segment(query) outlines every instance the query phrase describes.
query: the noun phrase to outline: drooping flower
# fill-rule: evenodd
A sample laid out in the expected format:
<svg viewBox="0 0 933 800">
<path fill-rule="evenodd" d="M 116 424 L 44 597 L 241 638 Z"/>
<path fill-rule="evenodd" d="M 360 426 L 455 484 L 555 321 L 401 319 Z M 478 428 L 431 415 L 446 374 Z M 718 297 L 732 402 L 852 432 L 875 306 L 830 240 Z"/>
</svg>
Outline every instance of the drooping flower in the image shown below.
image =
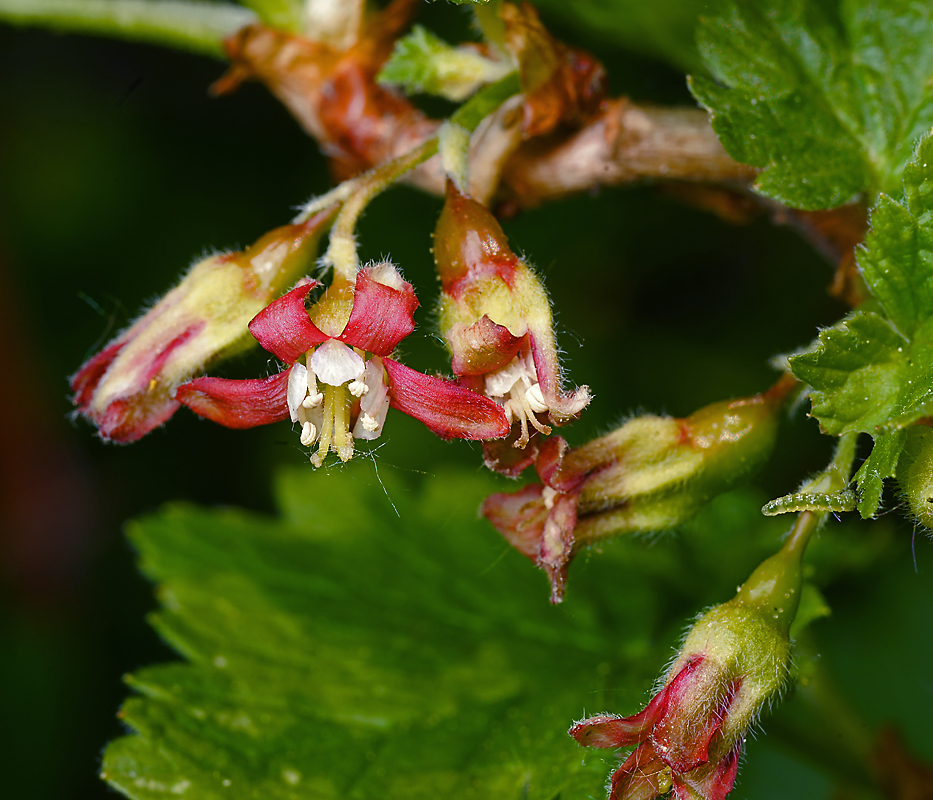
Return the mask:
<svg viewBox="0 0 933 800">
<path fill-rule="evenodd" d="M 358 270 L 354 284 L 338 276 L 310 311 L 304 303 L 317 282 L 307 279 L 258 314 L 248 328 L 263 347 L 291 366 L 267 379 L 239 380 L 203 377 L 179 387 L 176 398 L 200 415 L 233 428 L 245 428 L 287 419 L 300 425 L 300 441 L 308 447 L 318 444 L 311 461 L 318 467 L 332 449 L 344 462 L 353 456 L 355 439 L 373 440 L 380 435 L 389 406 L 416 418 L 441 437 L 481 440 L 505 436 L 510 428 L 503 411 L 496 403 L 448 380 L 422 374 L 389 357 L 400 341 L 414 330 L 413 313 L 418 305 L 412 286 L 401 278 L 395 267 L 386 262 Z"/>
<path fill-rule="evenodd" d="M 610 800 L 649 800 L 672 790 L 677 800 L 723 800 L 734 786 L 746 730 L 765 705 L 775 699 L 787 681 L 791 652 L 789 630 L 798 608 L 801 586 L 800 562 L 806 541 L 792 536 L 782 550 L 759 566 L 733 599 L 710 610 L 691 629 L 663 684 L 645 709 L 629 718 L 602 713 L 573 724 L 568 733 L 582 745 L 602 748 L 635 747 L 611 777 Z"/>
<path fill-rule="evenodd" d="M 540 447 L 534 464 L 540 480 L 515 492 L 492 494 L 483 504 L 482 513 L 513 546 L 546 572 L 551 585 L 551 602 L 562 601 L 569 562 L 580 549 L 603 539 L 628 533 L 667 530 L 689 519 L 716 495 L 732 487 L 766 461 L 775 443 L 779 410 L 792 384 L 781 381 L 767 392 L 746 399 L 714 403 L 683 419 L 648 415 L 633 418 L 613 432 L 572 450 L 561 437 L 553 437 Z"/>
<path fill-rule="evenodd" d="M 304 223 L 284 226 L 269 232 L 244 251 L 211 256 L 194 265 L 180 283 L 142 317 L 83 365 L 70 381 L 76 411 L 95 423 L 103 440 L 125 443 L 134 441 L 166 422 L 181 405 L 174 397 L 174 389 L 210 364 L 255 344 L 246 327 L 250 320 L 300 274 L 314 263 L 318 241 L 333 217 L 332 209 L 313 216 Z"/>
<path fill-rule="evenodd" d="M 538 448 L 537 434 L 550 435 L 552 425 L 562 425 L 576 418 L 591 398 L 585 386 L 568 393 L 561 390 L 560 369 L 549 300 L 542 284 L 532 270 L 511 251 L 500 225 L 485 206 L 459 192 L 452 183 L 448 183 L 446 200 L 435 231 L 434 256 L 443 289 L 438 324 L 451 352 L 453 371 L 464 383 L 500 403 L 513 426 L 509 439 L 484 446 L 487 466 L 513 477 L 534 461 Z"/>
</svg>

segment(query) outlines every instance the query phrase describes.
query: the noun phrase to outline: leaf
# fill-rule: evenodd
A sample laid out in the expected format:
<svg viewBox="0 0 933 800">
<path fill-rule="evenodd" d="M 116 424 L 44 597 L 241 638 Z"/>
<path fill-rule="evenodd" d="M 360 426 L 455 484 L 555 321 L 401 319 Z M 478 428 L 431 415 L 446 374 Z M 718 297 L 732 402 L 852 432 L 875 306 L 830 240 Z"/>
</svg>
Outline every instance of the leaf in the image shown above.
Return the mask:
<svg viewBox="0 0 933 800">
<path fill-rule="evenodd" d="M 728 0 L 719 14 L 700 21 L 697 36 L 700 53 L 715 81 L 694 76 L 690 84 L 694 95 L 711 113 L 711 121 L 726 150 L 737 160 L 764 169 L 754 186 L 759 192 L 789 206 L 807 209 L 831 208 L 852 201 L 866 192 L 871 199 L 881 191 L 898 192 L 902 173 L 917 138 L 933 125 L 930 78 L 933 73 L 933 4 L 893 0 Z"/>
<path fill-rule="evenodd" d="M 565 732 L 588 709 L 637 710 L 663 658 L 649 644 L 661 600 L 635 571 L 621 573 L 627 587 L 624 603 L 618 600 L 619 565 L 610 558 L 586 565 L 588 590 L 558 609 L 548 606 L 537 572 L 474 516 L 481 497 L 493 487 L 488 478 L 450 473 L 427 480 L 418 494 L 406 486 L 388 485 L 391 502 L 361 464 L 327 473 L 288 472 L 278 486 L 284 519 L 178 505 L 130 526 L 145 572 L 158 582 L 162 609 L 154 618 L 155 628 L 187 661 L 142 669 L 128 680 L 141 695 L 126 701 L 120 716 L 137 732 L 110 744 L 102 771 L 110 783 L 132 798 L 435 798 L 442 797 L 576 799 L 600 796 L 613 758 L 580 749 Z"/>
<path fill-rule="evenodd" d="M 895 476 L 895 470 L 905 444 L 907 429 L 879 435 L 875 438 L 872 450 L 869 456 L 854 476 L 860 494 L 858 510 L 863 519 L 867 519 L 875 516 L 879 507 L 883 491 L 883 483 L 885 479 Z"/>
<path fill-rule="evenodd" d="M 512 64 L 494 61 L 469 48 L 456 48 L 443 41 L 421 26 L 415 25 L 410 33 L 396 41 L 392 54 L 381 70 L 377 78 L 379 82 L 398 85 L 411 94 L 422 92 L 441 96 L 454 101 L 462 101 L 483 85 L 498 80 L 515 69 Z"/>
<path fill-rule="evenodd" d="M 813 386 L 812 411 L 824 432 L 835 435 L 857 430 L 874 435 L 902 428 L 928 414 L 933 406 L 933 205 L 930 200 L 930 188 L 933 177 L 933 136 L 922 139 L 912 161 L 904 170 L 904 204 L 883 196 L 871 215 L 871 231 L 857 257 L 862 276 L 877 301 L 878 311 L 856 311 L 837 325 L 821 332 L 816 347 L 789 359 L 790 368 L 797 377 Z"/>
</svg>

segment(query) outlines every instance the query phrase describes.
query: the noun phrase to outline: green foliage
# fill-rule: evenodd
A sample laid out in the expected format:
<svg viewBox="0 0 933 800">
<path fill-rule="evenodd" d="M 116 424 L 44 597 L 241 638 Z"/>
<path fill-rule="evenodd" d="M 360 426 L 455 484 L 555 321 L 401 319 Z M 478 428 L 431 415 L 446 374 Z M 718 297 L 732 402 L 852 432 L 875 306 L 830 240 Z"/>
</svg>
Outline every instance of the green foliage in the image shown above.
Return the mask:
<svg viewBox="0 0 933 800">
<path fill-rule="evenodd" d="M 109 745 L 102 772 L 110 783 L 132 798 L 433 798 L 444 796 L 487 798 L 587 798 L 601 796 L 613 756 L 579 748 L 565 733 L 571 722 L 588 711 L 636 712 L 688 613 L 684 609 L 727 599 L 752 565 L 777 545 L 783 526 L 756 516 L 760 500 L 743 493 L 719 497 L 671 546 L 650 548 L 631 538 L 573 566 L 573 591 L 562 607 L 549 606 L 538 571 L 475 517 L 475 508 L 494 482 L 476 473 L 445 473 L 426 480 L 417 488 L 376 481 L 363 463 L 330 472 L 289 471 L 278 481 L 282 519 L 176 505 L 129 527 L 146 573 L 158 582 L 162 609 L 152 620 L 159 633 L 188 660 L 141 669 L 128 682 L 141 694 L 127 701 L 120 715 L 136 732 Z M 825 613 L 817 595 L 807 617 Z M 729 569 L 723 570 L 724 543 L 731 542 Z M 690 597 L 679 607 L 671 598 Z"/>
<path fill-rule="evenodd" d="M 454 101 L 463 100 L 483 84 L 495 81 L 514 70 L 513 65 L 492 61 L 472 50 L 453 47 L 431 33 L 423 27 L 415 25 L 410 33 L 397 41 L 392 54 L 378 75 L 379 82 L 399 85 L 407 92 L 412 94 L 422 92 L 441 96 Z"/>
<path fill-rule="evenodd" d="M 636 708 L 656 665 L 642 662 L 654 603 L 644 584 L 631 586 L 630 606 L 612 602 L 611 570 L 600 576 L 585 601 L 562 608 L 549 608 L 536 571 L 475 519 L 475 510 L 490 481 L 477 476 L 443 475 L 428 481 L 416 495 L 406 487 L 387 487 L 400 516 L 362 464 L 335 473 L 290 472 L 279 485 L 285 519 L 265 519 L 239 512 L 173 507 L 130 528 L 145 571 L 159 582 L 163 609 L 153 621 L 159 631 L 190 662 L 143 669 L 129 680 L 142 695 L 127 702 L 121 715 L 139 734 L 116 741 L 107 750 L 103 770 L 108 780 L 131 797 L 396 798 L 476 797 L 583 798 L 600 794 L 608 770 L 602 756 L 585 754 L 564 732 L 586 707 L 603 706 L 609 676 L 614 687 L 629 686 L 627 710 Z M 627 632 L 624 638 L 606 634 L 607 629 Z"/>
<path fill-rule="evenodd" d="M 702 20 L 697 39 L 705 63 L 716 81 L 694 76 L 690 85 L 697 99 L 711 111 L 713 125 L 727 151 L 739 161 L 763 168 L 755 186 L 760 192 L 787 205 L 808 209 L 831 208 L 856 199 L 865 192 L 871 199 L 879 192 L 898 192 L 902 170 L 918 137 L 933 125 L 930 77 L 933 73 L 933 4 L 900 0 L 728 0 L 718 15 Z"/>
<path fill-rule="evenodd" d="M 892 476 L 905 439 L 898 432 L 930 413 L 933 406 L 933 190 L 933 136 L 922 139 L 911 162 L 904 168 L 904 203 L 882 196 L 872 214 L 870 232 L 858 256 L 859 270 L 877 302 L 877 310 L 857 310 L 832 328 L 822 331 L 816 345 L 809 351 L 792 357 L 788 363 L 796 376 L 813 386 L 812 411 L 825 433 L 839 435 L 848 432 L 870 433 L 875 440 L 874 451 L 856 475 L 861 494 L 859 510 L 864 517 L 876 514 L 884 479 Z"/>
</svg>

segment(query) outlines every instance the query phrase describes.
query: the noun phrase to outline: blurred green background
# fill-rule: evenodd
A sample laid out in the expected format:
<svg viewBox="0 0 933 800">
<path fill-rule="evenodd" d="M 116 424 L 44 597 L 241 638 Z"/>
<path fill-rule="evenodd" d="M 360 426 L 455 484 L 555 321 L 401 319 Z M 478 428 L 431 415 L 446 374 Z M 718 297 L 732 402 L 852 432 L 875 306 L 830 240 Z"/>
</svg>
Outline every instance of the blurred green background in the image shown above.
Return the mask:
<svg viewBox="0 0 933 800">
<path fill-rule="evenodd" d="M 104 445 L 85 422 L 72 420 L 67 375 L 175 281 L 180 272 L 207 249 L 242 247 L 291 216 L 291 208 L 328 186 L 327 170 L 315 146 L 264 89 L 251 83 L 229 98 L 209 99 L 206 87 L 224 72 L 221 62 L 149 46 L 0 26 L 0 329 L 4 340 L 0 424 L 0 723 L 7 734 L 0 756 L 4 777 L 0 796 L 35 800 L 113 796 L 96 778 L 101 749 L 122 730 L 114 714 L 126 692 L 119 676 L 141 665 L 174 657 L 143 621 L 155 602 L 121 533 L 122 522 L 176 498 L 271 512 L 270 477 L 278 465 L 301 463 L 303 454 L 287 425 L 234 433 L 179 412 L 169 425 L 130 447 Z M 655 187 L 614 189 L 553 204 L 504 223 L 512 244 L 540 269 L 552 295 L 570 381 L 590 384 L 596 400 L 566 437 L 579 445 L 635 410 L 683 415 L 710 401 L 762 391 L 775 377 L 767 358 L 806 343 L 845 311 L 825 293 L 833 270 L 793 233 L 762 220 L 738 227 L 679 203 Z M 872 526 L 853 526 L 853 535 L 893 537 L 873 571 L 849 573 L 826 589 L 833 616 L 816 624 L 818 645 L 851 701 L 871 724 L 898 721 L 914 751 L 933 759 L 933 650 L 930 540 L 920 535 L 911 560 L 911 524 L 894 511 Z M 437 290 L 428 248 L 439 201 L 402 187 L 375 202 L 360 226 L 363 259 L 390 255 L 419 292 L 420 328 L 404 343 L 407 361 L 422 369 L 444 370 L 444 355 L 429 325 Z M 752 741 L 734 798 L 829 798 L 831 782 L 773 736 Z M 613 92 L 650 102 L 692 104 L 680 71 L 614 47 L 611 35 L 592 40 L 546 16 L 560 36 L 594 50 L 609 66 Z M 430 471 L 442 463 L 479 464 L 478 447 L 440 442 L 408 419 L 393 413 L 376 457 L 380 471 Z M 774 459 L 757 481 L 764 499 L 786 493 L 827 461 L 831 448 L 801 411 L 786 425 Z M 264 375 L 269 357 L 259 350 L 222 369 L 229 376 Z M 438 3 L 424 13 L 424 24 L 442 31 L 459 11 Z"/>
</svg>

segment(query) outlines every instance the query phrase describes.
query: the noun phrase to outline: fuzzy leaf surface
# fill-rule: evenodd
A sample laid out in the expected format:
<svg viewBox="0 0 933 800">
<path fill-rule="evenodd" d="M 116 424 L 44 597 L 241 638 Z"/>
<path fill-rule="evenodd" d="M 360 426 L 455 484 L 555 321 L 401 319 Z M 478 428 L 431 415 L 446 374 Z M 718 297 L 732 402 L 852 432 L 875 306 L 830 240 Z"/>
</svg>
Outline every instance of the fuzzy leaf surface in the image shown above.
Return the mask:
<svg viewBox="0 0 933 800">
<path fill-rule="evenodd" d="M 807 209 L 831 208 L 851 201 L 866 193 L 872 199 L 880 192 L 898 193 L 903 169 L 918 137 L 933 126 L 933 36 L 933 5 L 906 0 L 726 0 L 719 13 L 701 20 L 697 36 L 701 55 L 714 80 L 694 76 L 690 84 L 696 98 L 710 110 L 712 123 L 726 150 L 737 160 L 763 169 L 756 182 L 757 191 L 787 205 Z"/>
</svg>

